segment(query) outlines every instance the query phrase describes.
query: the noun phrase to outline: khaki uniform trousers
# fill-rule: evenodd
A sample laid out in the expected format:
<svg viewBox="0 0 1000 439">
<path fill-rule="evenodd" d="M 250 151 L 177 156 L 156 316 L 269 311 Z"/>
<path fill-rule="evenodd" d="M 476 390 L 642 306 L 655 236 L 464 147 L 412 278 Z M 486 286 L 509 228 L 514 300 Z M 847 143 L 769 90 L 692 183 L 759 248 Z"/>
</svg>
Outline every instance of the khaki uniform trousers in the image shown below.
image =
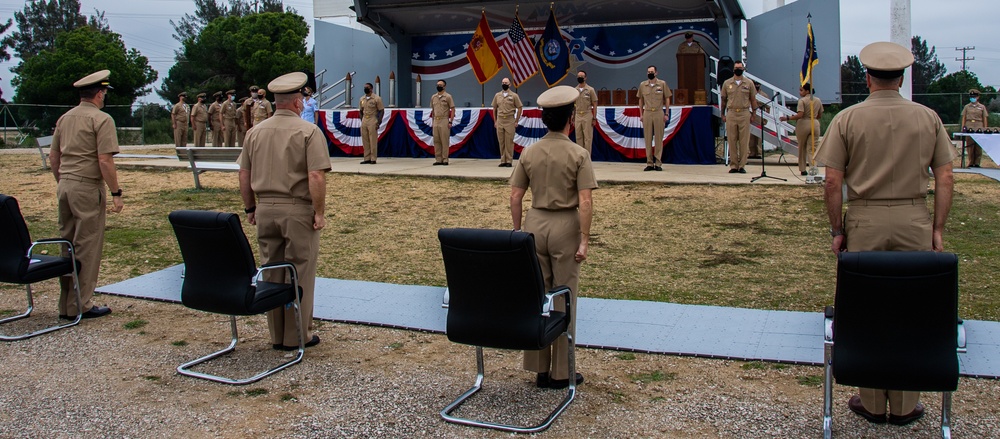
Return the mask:
<svg viewBox="0 0 1000 439">
<path fill-rule="evenodd" d="M 434 117 L 432 129 L 435 153 L 435 162 L 440 163 L 448 163 L 448 159 L 450 144 L 450 129 L 447 116 Z"/>
<path fill-rule="evenodd" d="M 569 325 L 568 331 L 575 341 L 576 299 L 578 291 L 580 265 L 574 258 L 581 239 L 580 233 L 579 214 L 576 209 L 550 211 L 532 208 L 526 213 L 523 230 L 534 234 L 537 255 L 544 280 L 545 288 L 550 289 L 560 285 L 566 285 L 571 289 L 570 296 L 572 308 L 572 319 Z M 560 380 L 569 378 L 568 361 L 568 338 L 562 336 L 546 349 L 524 352 L 523 369 L 537 373 L 549 373 L 551 379 Z M 555 300 L 555 310 L 565 311 L 565 296 L 561 296 Z"/>
<path fill-rule="evenodd" d="M 233 147 L 236 145 L 237 137 L 236 119 L 232 119 L 230 120 L 226 120 L 226 127 L 222 131 L 224 147 Z"/>
<path fill-rule="evenodd" d="M 175 143 L 175 147 L 186 147 L 187 141 L 187 136 L 188 128 L 185 124 L 184 126 L 179 126 L 173 130 L 174 139 Z"/>
<path fill-rule="evenodd" d="M 60 315 L 76 316 L 78 311 L 87 312 L 93 307 L 92 299 L 98 278 L 103 248 L 106 219 L 106 193 L 103 181 L 98 179 L 84 178 L 68 175 L 61 175 L 57 188 L 59 230 L 62 238 L 72 242 L 80 265 L 78 276 L 81 294 L 79 308 L 73 288 L 73 280 L 71 276 L 60 277 L 61 290 L 58 307 Z"/>
<path fill-rule="evenodd" d="M 320 236 L 320 232 L 313 229 L 314 213 L 311 203 L 300 199 L 284 198 L 262 198 L 257 205 L 256 216 L 258 239 L 262 263 L 285 261 L 292 263 L 295 267 L 299 278 L 299 285 L 302 289 L 301 308 L 301 321 L 304 341 L 308 342 L 311 338 L 316 271 Z M 290 307 L 268 311 L 267 316 L 272 344 L 283 344 L 287 346 L 298 346 L 294 310 Z M 265 272 L 264 279 L 269 282 L 291 282 L 286 271 L 270 270 Z"/>
<path fill-rule="evenodd" d="M 647 165 L 652 166 L 663 164 L 661 160 L 663 145 L 663 138 L 665 126 L 664 115 L 663 111 L 659 109 L 649 110 L 644 109 L 642 115 L 644 138 L 644 143 L 646 151 Z"/>
<path fill-rule="evenodd" d="M 512 163 L 513 157 L 513 149 L 515 132 L 517 125 L 516 121 L 513 116 L 498 116 L 496 123 L 496 133 L 498 141 L 501 158 L 501 163 Z"/>
<path fill-rule="evenodd" d="M 364 160 L 373 162 L 377 160 L 378 137 L 378 121 L 375 116 L 367 116 L 363 118 L 361 126 L 361 134 L 364 151 Z"/>
<path fill-rule="evenodd" d="M 587 150 L 588 154 L 592 152 L 592 145 L 594 129 L 593 124 L 593 114 L 589 111 L 577 112 L 575 119 L 575 133 L 576 143 Z"/>
<path fill-rule="evenodd" d="M 797 122 L 795 134 L 799 148 L 798 157 L 798 167 L 800 172 L 807 171 L 810 163 L 811 155 L 814 151 L 814 147 L 819 147 L 818 143 L 813 145 L 814 140 L 820 135 L 820 124 L 818 120 L 801 119 Z"/>
<path fill-rule="evenodd" d="M 221 125 L 213 122 L 211 125 L 212 137 L 212 147 L 221 147 L 224 145 L 223 140 L 223 131 Z"/>
<path fill-rule="evenodd" d="M 749 153 L 750 128 L 750 113 L 748 109 L 729 109 L 726 115 L 727 119 L 726 124 L 727 138 L 729 145 L 729 160 L 731 169 L 739 169 L 745 167 Z"/>
<path fill-rule="evenodd" d="M 975 140 L 970 137 L 966 137 L 966 147 L 968 150 L 968 155 L 969 159 L 968 164 L 970 166 L 981 166 L 982 148 Z M 981 120 L 976 122 L 970 122 L 966 123 L 966 127 L 970 129 L 975 129 L 984 128 L 984 124 Z"/>
<path fill-rule="evenodd" d="M 852 200 L 845 216 L 845 232 L 848 251 L 932 251 L 932 240 L 933 220 L 924 200 L 919 198 L 912 200 Z M 876 414 L 885 413 L 887 401 L 891 414 L 899 416 L 912 413 L 919 399 L 920 392 L 859 388 L 862 403 L 866 410 Z"/>
<path fill-rule="evenodd" d="M 193 141 L 195 147 L 204 147 L 206 144 L 206 123 L 200 122 L 194 122 L 193 125 L 194 132 Z"/>
<path fill-rule="evenodd" d="M 750 138 L 748 150 L 748 157 L 753 156 L 763 156 L 763 143 L 759 136 L 758 138 L 759 129 L 750 128 Z M 760 123 L 761 121 L 756 112 L 755 112 L 751 118 L 751 123 Z M 766 124 L 766 121 L 762 121 Z"/>
</svg>

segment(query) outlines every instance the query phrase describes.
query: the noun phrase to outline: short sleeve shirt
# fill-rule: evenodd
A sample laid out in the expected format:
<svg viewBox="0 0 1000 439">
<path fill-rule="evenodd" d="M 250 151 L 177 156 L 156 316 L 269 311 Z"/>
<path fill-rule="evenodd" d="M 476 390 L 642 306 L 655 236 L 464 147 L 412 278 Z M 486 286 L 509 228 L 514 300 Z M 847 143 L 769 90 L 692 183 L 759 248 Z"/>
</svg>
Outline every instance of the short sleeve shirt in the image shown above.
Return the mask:
<svg viewBox="0 0 1000 439">
<path fill-rule="evenodd" d="M 593 116 L 592 108 L 597 102 L 596 90 L 592 87 L 587 85 L 582 87 L 578 86 L 576 88 L 580 93 L 575 102 L 576 113 L 578 118 L 581 116 L 589 118 Z"/>
<path fill-rule="evenodd" d="M 381 97 L 373 94 L 372 96 L 363 96 L 361 99 L 361 109 L 363 117 L 376 117 L 378 112 L 384 110 L 384 106 Z"/>
<path fill-rule="evenodd" d="M 985 127 L 984 121 L 987 119 L 988 115 L 987 109 L 982 104 L 978 103 L 968 103 L 963 109 L 962 115 L 965 126 L 975 128 L 981 128 Z"/>
<path fill-rule="evenodd" d="M 532 190 L 532 208 L 552 210 L 560 210 L 577 208 L 579 204 L 579 190 L 594 189 L 598 187 L 589 153 L 561 133 L 550 132 L 522 153 L 510 179 L 511 186 Z"/>
<path fill-rule="evenodd" d="M 222 105 L 222 115 L 225 120 L 233 120 L 237 117 L 236 108 L 236 104 L 230 100 L 226 100 Z"/>
<path fill-rule="evenodd" d="M 203 123 L 208 121 L 208 114 L 204 104 L 197 103 L 193 105 L 192 112 L 192 116 L 194 121 Z"/>
<path fill-rule="evenodd" d="M 59 151 L 61 155 L 59 167 L 59 175 L 72 175 L 85 178 L 102 179 L 98 158 L 99 154 L 117 154 L 119 150 L 115 123 L 111 117 L 89 102 L 82 102 L 77 106 L 70 110 L 58 119 L 52 141 L 51 149 Z"/>
<path fill-rule="evenodd" d="M 936 168 L 951 162 L 955 156 L 954 148 L 938 115 L 931 109 L 903 98 L 897 91 L 881 90 L 873 93 L 863 102 L 847 108 L 834 117 L 816 153 L 816 159 L 830 167 L 844 172 L 848 191 L 848 200 L 862 199 L 867 200 L 925 198 L 929 179 L 928 167 Z"/>
<path fill-rule="evenodd" d="M 822 111 L 822 102 L 817 98 L 811 95 L 807 95 L 807 96 L 799 100 L 797 106 L 797 112 L 802 112 L 807 119 L 817 119 L 817 115 Z"/>
<path fill-rule="evenodd" d="M 190 115 L 188 105 L 178 102 L 172 108 L 171 114 L 173 122 L 180 124 L 187 125 L 189 121 L 189 117 Z"/>
<path fill-rule="evenodd" d="M 308 171 L 331 170 L 330 158 L 325 138 L 317 125 L 305 121 L 292 111 L 280 109 L 273 116 L 252 127 L 247 133 L 242 152 L 237 161 L 241 170 L 251 171 L 251 188 L 260 198 L 296 198 L 311 202 L 311 197 L 308 185 Z"/>
<path fill-rule="evenodd" d="M 679 45 L 677 53 L 682 54 L 703 54 L 705 53 L 701 45 L 696 41 L 692 41 L 690 44 L 685 41 Z"/>
<path fill-rule="evenodd" d="M 431 106 L 433 115 L 435 118 L 442 117 L 447 118 L 451 109 L 455 107 L 452 97 L 449 93 L 443 92 L 432 95 L 431 100 Z"/>
<path fill-rule="evenodd" d="M 518 109 L 523 107 L 522 103 L 519 97 L 516 93 L 509 91 L 504 91 L 496 93 L 490 106 L 496 109 L 496 116 L 501 117 L 513 117 Z"/>
<path fill-rule="evenodd" d="M 647 110 L 662 110 L 664 106 L 669 105 L 669 99 L 672 95 L 672 92 L 663 80 L 657 79 L 651 85 L 649 80 L 640 83 L 637 93 L 637 97 L 641 97 L 644 109 Z"/>
<path fill-rule="evenodd" d="M 727 109 L 738 109 L 747 110 L 756 108 L 755 99 L 756 94 L 754 82 L 744 76 L 737 84 L 736 76 L 726 80 L 723 84 L 721 92 L 721 98 Z"/>
</svg>

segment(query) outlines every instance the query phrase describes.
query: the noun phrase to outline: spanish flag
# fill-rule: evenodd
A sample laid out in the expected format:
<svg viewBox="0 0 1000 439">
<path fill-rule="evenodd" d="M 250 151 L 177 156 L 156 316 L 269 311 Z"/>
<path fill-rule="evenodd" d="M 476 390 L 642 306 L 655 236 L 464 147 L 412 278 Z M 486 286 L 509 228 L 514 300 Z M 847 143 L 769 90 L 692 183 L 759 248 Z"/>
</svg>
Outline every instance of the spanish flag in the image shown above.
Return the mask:
<svg viewBox="0 0 1000 439">
<path fill-rule="evenodd" d="M 814 68 L 819 62 L 813 30 L 810 19 L 810 21 L 807 25 L 807 36 L 806 47 L 800 75 L 800 86 L 803 86 L 807 83 L 812 83 L 812 73 Z M 808 17 L 811 19 L 811 13 Z"/>
<path fill-rule="evenodd" d="M 484 11 L 483 13 L 480 22 L 475 31 L 467 49 L 467 57 L 479 83 L 482 84 L 488 81 L 500 71 L 503 66 L 502 55 L 494 37 L 490 29 Z"/>
</svg>

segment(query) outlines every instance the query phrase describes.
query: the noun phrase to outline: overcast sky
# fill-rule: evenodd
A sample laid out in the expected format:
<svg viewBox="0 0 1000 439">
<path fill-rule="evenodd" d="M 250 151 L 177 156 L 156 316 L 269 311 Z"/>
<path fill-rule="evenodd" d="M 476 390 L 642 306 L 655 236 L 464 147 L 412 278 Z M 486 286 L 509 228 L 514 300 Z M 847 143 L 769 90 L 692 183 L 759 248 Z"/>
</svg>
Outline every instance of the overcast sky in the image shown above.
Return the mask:
<svg viewBox="0 0 1000 439">
<path fill-rule="evenodd" d="M 968 69 L 976 73 L 984 85 L 1000 86 L 1000 41 L 993 33 L 997 0 L 912 0 L 912 32 L 936 47 L 939 60 L 945 63 L 948 73 L 961 70 L 961 63 L 955 60 L 962 55 L 955 47 L 976 47 L 967 55 L 976 59 L 968 62 Z M 185 13 L 193 13 L 194 5 L 191 0 L 81 0 L 83 6 L 80 12 L 91 16 L 95 9 L 104 11 L 112 29 L 122 35 L 127 47 L 137 49 L 150 60 L 151 65 L 163 79 L 173 64 L 173 54 L 180 44 L 171 37 L 173 29 L 168 21 L 178 19 Z M 841 56 L 856 55 L 868 42 L 888 40 L 890 0 L 841 0 Z M 17 59 L 0 63 L 0 85 L 7 99 L 13 98 L 14 91 L 10 86 L 10 68 L 18 63 Z M 284 4 L 293 8 L 306 18 L 307 23 L 312 26 L 313 0 L 284 0 Z M 0 17 L 5 21 L 24 6 L 24 0 L 0 0 Z M 740 0 L 747 15 L 751 17 L 762 13 L 765 1 L 775 4 L 777 0 Z M 159 101 L 158 96 L 150 95 L 144 100 Z M 308 40 L 311 47 L 313 34 Z M 821 63 L 831 62 L 821 58 Z"/>
</svg>

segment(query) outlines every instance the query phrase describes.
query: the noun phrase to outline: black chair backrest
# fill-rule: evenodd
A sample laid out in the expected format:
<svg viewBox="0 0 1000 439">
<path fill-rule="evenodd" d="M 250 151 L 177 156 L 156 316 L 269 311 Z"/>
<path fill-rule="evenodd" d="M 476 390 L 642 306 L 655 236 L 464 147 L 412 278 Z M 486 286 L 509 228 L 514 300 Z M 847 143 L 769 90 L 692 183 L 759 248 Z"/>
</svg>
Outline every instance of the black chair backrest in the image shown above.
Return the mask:
<svg viewBox="0 0 1000 439">
<path fill-rule="evenodd" d="M 31 243 L 31 239 L 25 222 L 16 199 L 7 195 L 0 194 L 0 281 L 18 283 L 24 276 L 29 264 L 29 260 L 26 256 Z"/>
<path fill-rule="evenodd" d="M 727 56 L 721 56 L 718 62 L 717 73 L 717 83 L 721 86 L 725 81 L 734 76 L 734 69 L 735 61 L 731 57 Z"/>
<path fill-rule="evenodd" d="M 542 335 L 546 320 L 541 315 L 546 290 L 535 250 L 533 234 L 506 230 L 462 229 L 442 229 L 438 232 L 445 267 L 450 299 L 447 320 L 447 336 L 453 342 L 500 349 L 538 350 L 546 346 Z"/>
<path fill-rule="evenodd" d="M 889 251 L 883 252 L 842 252 L 838 259 L 837 282 L 834 315 L 833 373 L 839 384 L 882 389 L 920 391 L 954 391 L 957 387 L 959 372 L 957 351 L 958 295 L 958 263 L 956 255 L 950 253 Z"/>
<path fill-rule="evenodd" d="M 185 265 L 184 279 L 181 294 L 182 303 L 189 308 L 222 314 L 239 315 L 256 314 L 250 308 L 254 295 L 251 280 L 257 269 L 253 254 L 237 215 L 232 213 L 187 210 L 170 212 L 169 220 L 174 229 Z"/>
</svg>

